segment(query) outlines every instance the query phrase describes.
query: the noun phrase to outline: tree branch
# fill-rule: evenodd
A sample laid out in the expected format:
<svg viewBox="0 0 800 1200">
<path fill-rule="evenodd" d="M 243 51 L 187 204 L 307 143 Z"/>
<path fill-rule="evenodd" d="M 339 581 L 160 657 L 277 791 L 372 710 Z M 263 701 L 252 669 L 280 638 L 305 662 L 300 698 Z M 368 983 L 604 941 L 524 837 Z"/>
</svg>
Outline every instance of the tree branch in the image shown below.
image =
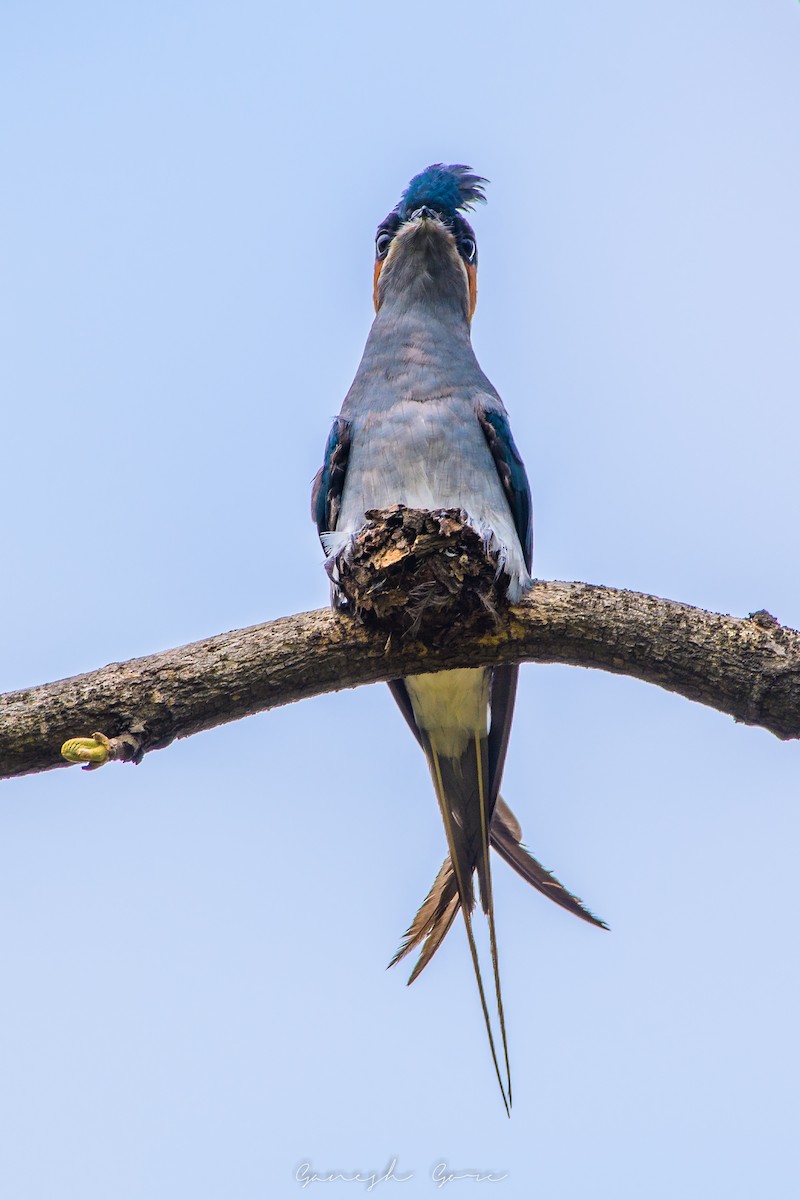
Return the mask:
<svg viewBox="0 0 800 1200">
<path fill-rule="evenodd" d="M 741 620 L 650 596 L 580 583 L 537 582 L 519 605 L 506 610 L 489 632 L 479 632 L 467 620 L 449 644 L 436 646 L 371 630 L 348 616 L 325 610 L 292 616 L 125 663 L 116 663 L 77 677 L 0 696 L 0 779 L 64 765 L 59 748 L 66 739 L 99 731 L 112 740 L 112 757 L 138 762 L 144 753 L 224 722 L 328 692 L 444 668 L 530 661 L 598 668 L 650 682 L 733 716 L 737 721 L 763 727 L 782 739 L 800 738 L 800 632 L 782 627 L 765 611 Z"/>
</svg>

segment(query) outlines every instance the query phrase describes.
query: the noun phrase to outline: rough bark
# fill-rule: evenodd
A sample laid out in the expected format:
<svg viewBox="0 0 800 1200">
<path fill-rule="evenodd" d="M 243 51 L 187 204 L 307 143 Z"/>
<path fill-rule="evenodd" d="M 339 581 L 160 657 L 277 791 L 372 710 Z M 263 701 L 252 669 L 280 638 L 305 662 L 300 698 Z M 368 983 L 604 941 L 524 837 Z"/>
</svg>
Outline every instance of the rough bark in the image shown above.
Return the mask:
<svg viewBox="0 0 800 1200">
<path fill-rule="evenodd" d="M 742 723 L 761 726 L 782 739 L 800 738 L 800 633 L 782 626 L 765 611 L 737 619 L 647 595 L 580 583 L 537 582 L 521 604 L 503 611 L 492 628 L 475 631 L 467 618 L 452 637 L 452 623 L 439 643 L 368 628 L 351 617 L 326 610 L 296 615 L 124 663 L 116 663 L 80 676 L 0 696 L 0 778 L 65 766 L 59 752 L 65 739 L 100 731 L 112 739 L 114 758 L 137 762 L 144 753 L 225 722 L 323 693 L 449 667 L 531 661 L 599 668 L 652 683 L 729 714 Z"/>
</svg>

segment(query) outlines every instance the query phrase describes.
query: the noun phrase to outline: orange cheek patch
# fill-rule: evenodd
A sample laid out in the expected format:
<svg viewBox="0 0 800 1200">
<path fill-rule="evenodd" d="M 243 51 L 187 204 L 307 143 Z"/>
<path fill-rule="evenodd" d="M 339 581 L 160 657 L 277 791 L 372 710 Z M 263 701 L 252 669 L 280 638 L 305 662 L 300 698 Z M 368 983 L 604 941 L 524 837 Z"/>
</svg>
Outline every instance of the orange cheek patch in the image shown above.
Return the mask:
<svg viewBox="0 0 800 1200">
<path fill-rule="evenodd" d="M 477 273 L 475 265 L 465 263 L 468 278 L 469 296 L 469 316 L 471 321 L 475 311 L 477 300 Z"/>
<path fill-rule="evenodd" d="M 384 260 L 376 260 L 374 268 L 373 291 L 373 298 L 375 310 L 377 312 L 379 304 L 378 297 L 378 281 L 383 265 Z"/>
</svg>

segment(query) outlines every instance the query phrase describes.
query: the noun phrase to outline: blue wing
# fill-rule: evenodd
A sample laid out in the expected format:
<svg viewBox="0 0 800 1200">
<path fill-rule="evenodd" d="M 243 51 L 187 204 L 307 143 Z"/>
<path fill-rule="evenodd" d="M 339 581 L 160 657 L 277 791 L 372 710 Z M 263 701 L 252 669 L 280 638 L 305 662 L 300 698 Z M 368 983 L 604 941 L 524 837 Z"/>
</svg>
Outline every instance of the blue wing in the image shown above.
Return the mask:
<svg viewBox="0 0 800 1200">
<path fill-rule="evenodd" d="M 350 447 L 349 422 L 338 416 L 334 421 L 325 449 L 323 465 L 314 479 L 311 504 L 312 516 L 320 535 L 335 530 L 337 525 L 348 462 Z"/>
<path fill-rule="evenodd" d="M 528 570 L 531 571 L 533 546 L 532 506 L 530 489 L 524 465 L 511 433 L 509 423 L 505 414 L 495 410 L 479 409 L 478 417 L 498 472 L 513 518 Z"/>
<path fill-rule="evenodd" d="M 496 410 L 479 409 L 478 417 L 505 493 L 529 573 L 532 565 L 533 538 L 531 493 L 525 468 L 511 433 L 506 414 Z M 497 799 L 505 761 L 515 701 L 519 667 L 514 665 L 495 667 L 493 671 L 491 699 L 491 718 L 488 747 L 490 790 L 490 804 L 492 808 Z"/>
</svg>

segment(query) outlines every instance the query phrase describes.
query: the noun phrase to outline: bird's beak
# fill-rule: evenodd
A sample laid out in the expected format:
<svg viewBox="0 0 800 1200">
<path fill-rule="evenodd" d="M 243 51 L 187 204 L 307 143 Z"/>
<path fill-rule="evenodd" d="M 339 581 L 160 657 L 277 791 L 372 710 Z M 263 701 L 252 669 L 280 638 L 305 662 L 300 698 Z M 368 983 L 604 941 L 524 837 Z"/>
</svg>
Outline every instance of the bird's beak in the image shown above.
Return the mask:
<svg viewBox="0 0 800 1200">
<path fill-rule="evenodd" d="M 382 296 L 379 287 L 379 280 L 385 267 L 390 264 L 396 265 L 397 259 L 419 247 L 418 237 L 427 237 L 441 244 L 440 238 L 447 242 L 448 258 L 452 259 L 452 265 L 463 278 L 468 297 L 466 301 L 470 322 L 474 312 L 477 295 L 476 272 L 474 265 L 465 263 L 459 253 L 449 228 L 436 211 L 427 206 L 422 206 L 412 212 L 393 240 L 386 257 L 375 261 L 373 285 L 373 297 L 376 313 L 380 307 Z"/>
<path fill-rule="evenodd" d="M 422 206 L 414 211 L 411 215 L 411 220 L 420 220 L 425 219 L 442 220 L 434 210 L 427 206 Z"/>
</svg>

